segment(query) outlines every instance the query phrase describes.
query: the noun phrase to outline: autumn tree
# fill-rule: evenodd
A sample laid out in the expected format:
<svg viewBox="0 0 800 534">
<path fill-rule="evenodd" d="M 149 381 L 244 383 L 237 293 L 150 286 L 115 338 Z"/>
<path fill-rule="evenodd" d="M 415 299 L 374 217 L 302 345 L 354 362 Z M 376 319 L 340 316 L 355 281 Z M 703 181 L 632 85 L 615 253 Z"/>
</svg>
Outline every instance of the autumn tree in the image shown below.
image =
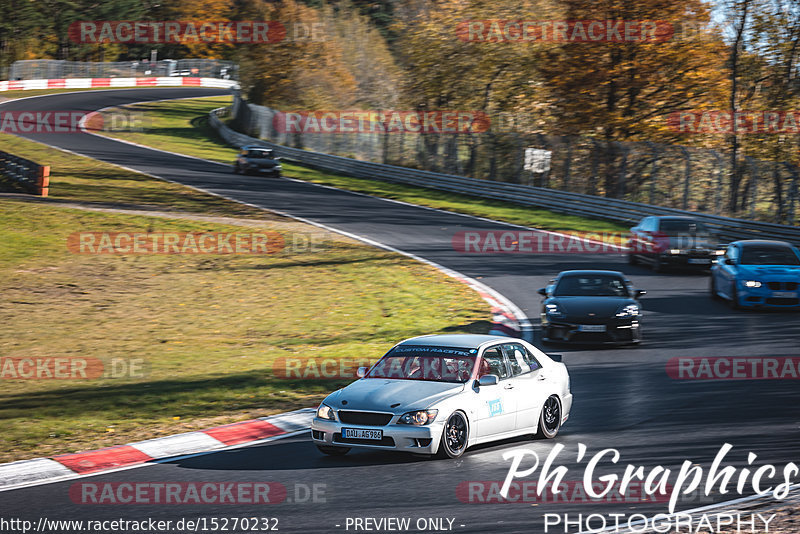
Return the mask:
<svg viewBox="0 0 800 534">
<path fill-rule="evenodd" d="M 729 48 L 728 74 L 731 110 L 782 112 L 797 110 L 800 103 L 800 0 L 728 0 L 723 4 L 725 17 L 726 43 Z M 772 172 L 772 178 L 778 209 L 784 205 L 783 200 L 792 181 L 798 179 L 796 166 L 800 161 L 800 142 L 795 131 L 787 134 L 745 132 L 734 131 L 728 138 L 732 174 L 728 209 L 733 213 L 743 211 L 748 198 L 749 189 L 754 186 L 752 173 L 749 180 L 744 180 L 747 166 L 742 159 L 749 157 L 777 162 L 773 167 L 777 170 L 778 162 L 791 163 L 789 177 L 781 178 L 781 172 Z M 779 220 L 785 215 L 779 212 L 775 215 Z"/>
<path fill-rule="evenodd" d="M 274 3 L 261 0 L 248 0 L 241 16 L 259 20 L 278 21 L 286 30 L 286 37 L 278 42 L 242 47 L 238 52 L 247 93 L 251 101 L 279 108 L 334 109 L 351 109 L 355 107 L 380 107 L 393 105 L 402 75 L 379 32 L 371 25 L 368 19 L 343 2 L 335 10 L 331 6 L 315 9 L 291 0 Z"/>
<path fill-rule="evenodd" d="M 42 37 L 41 27 L 46 24 L 46 20 L 42 12 L 36 9 L 35 3 L 30 0 L 6 0 L 0 3 L 0 70 L 17 60 L 28 59 L 28 54 L 34 50 Z"/>
<path fill-rule="evenodd" d="M 481 112 L 496 120 L 502 112 L 523 118 L 527 128 L 545 128 L 551 117 L 547 94 L 538 78 L 536 52 L 540 45 L 535 43 L 504 42 L 473 40 L 463 34 L 464 24 L 470 21 L 533 19 L 549 16 L 555 9 L 546 1 L 500 1 L 446 0 L 439 2 L 422 0 L 397 7 L 396 53 L 407 72 L 404 96 L 409 106 L 418 110 L 465 110 Z M 431 155 L 437 151 L 438 136 L 424 136 L 425 151 Z M 466 173 L 473 174 L 476 145 L 472 143 Z M 496 149 L 489 150 L 490 176 L 494 175 Z M 486 135 L 490 145 L 501 142 L 492 129 Z"/>
<path fill-rule="evenodd" d="M 674 34 L 655 39 L 636 39 L 613 42 L 567 42 L 546 50 L 540 55 L 539 70 L 552 97 L 558 116 L 558 130 L 562 133 L 592 135 L 606 142 L 652 140 L 674 141 L 680 139 L 668 126 L 667 115 L 675 111 L 718 106 L 724 94 L 722 68 L 725 51 L 720 39 L 709 29 L 708 5 L 700 0 L 564 0 L 566 20 L 656 21 L 660 29 L 671 27 Z M 610 197 L 616 194 L 615 173 L 608 161 L 614 155 L 607 149 L 606 178 L 601 186 Z"/>
<path fill-rule="evenodd" d="M 162 20 L 174 20 L 194 22 L 198 25 L 208 22 L 229 22 L 236 17 L 236 3 L 232 0 L 168 0 L 160 6 L 158 13 Z M 207 42 L 199 39 L 184 39 L 181 45 L 168 44 L 163 50 L 172 52 L 173 56 L 177 51 L 177 57 L 196 58 L 213 58 L 220 59 L 230 57 L 234 51 L 235 44 L 229 41 L 219 42 Z"/>
</svg>

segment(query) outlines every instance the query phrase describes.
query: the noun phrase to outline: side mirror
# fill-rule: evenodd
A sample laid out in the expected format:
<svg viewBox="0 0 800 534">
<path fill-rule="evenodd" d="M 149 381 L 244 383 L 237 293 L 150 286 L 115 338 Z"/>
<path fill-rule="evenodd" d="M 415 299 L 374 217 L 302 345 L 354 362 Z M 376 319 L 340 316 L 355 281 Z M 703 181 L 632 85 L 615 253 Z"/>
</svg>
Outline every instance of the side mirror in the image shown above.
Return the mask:
<svg viewBox="0 0 800 534">
<path fill-rule="evenodd" d="M 637 299 L 638 299 L 642 296 L 646 295 L 647 291 L 643 290 L 637 290 L 636 289 L 634 298 Z"/>
<path fill-rule="evenodd" d="M 546 288 L 539 288 L 537 292 L 538 294 L 543 296 L 547 296 L 547 293 Z"/>
<path fill-rule="evenodd" d="M 358 368 L 356 372 L 356 376 L 359 378 L 363 378 L 366 374 L 368 370 L 368 367 L 358 367 Z"/>
<path fill-rule="evenodd" d="M 548 357 L 552 360 L 556 362 L 562 362 L 563 358 L 562 354 L 547 354 Z"/>
<path fill-rule="evenodd" d="M 488 374 L 490 375 L 485 375 L 479 378 L 478 383 L 479 386 L 490 386 L 499 384 L 499 379 L 497 375 Z"/>
</svg>

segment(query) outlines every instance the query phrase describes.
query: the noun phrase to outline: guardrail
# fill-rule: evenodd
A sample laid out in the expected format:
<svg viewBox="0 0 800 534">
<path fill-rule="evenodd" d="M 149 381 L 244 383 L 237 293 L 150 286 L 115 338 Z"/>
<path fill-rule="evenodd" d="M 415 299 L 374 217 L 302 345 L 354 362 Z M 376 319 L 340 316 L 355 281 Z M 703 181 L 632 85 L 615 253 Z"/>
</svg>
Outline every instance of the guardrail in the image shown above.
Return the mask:
<svg viewBox="0 0 800 534">
<path fill-rule="evenodd" d="M 28 192 L 32 194 L 39 195 L 43 197 L 47 197 L 49 192 L 49 182 L 50 166 L 44 166 L 29 160 L 4 152 L 0 152 L 0 176 L 7 178 L 20 186 Z"/>
<path fill-rule="evenodd" d="M 227 127 L 220 119 L 228 114 L 227 108 L 220 108 L 210 112 L 210 123 L 224 140 L 235 146 L 258 145 L 272 148 L 276 155 L 284 159 L 322 170 L 363 178 L 418 186 L 483 198 L 489 198 L 523 205 L 543 208 L 556 212 L 603 219 L 632 225 L 645 216 L 658 215 L 690 215 L 702 221 L 724 241 L 733 241 L 741 239 L 776 239 L 788 241 L 800 247 L 800 227 L 738 219 L 680 210 L 621 200 L 517 184 L 484 180 L 369 162 L 278 145 L 242 134 Z"/>
</svg>

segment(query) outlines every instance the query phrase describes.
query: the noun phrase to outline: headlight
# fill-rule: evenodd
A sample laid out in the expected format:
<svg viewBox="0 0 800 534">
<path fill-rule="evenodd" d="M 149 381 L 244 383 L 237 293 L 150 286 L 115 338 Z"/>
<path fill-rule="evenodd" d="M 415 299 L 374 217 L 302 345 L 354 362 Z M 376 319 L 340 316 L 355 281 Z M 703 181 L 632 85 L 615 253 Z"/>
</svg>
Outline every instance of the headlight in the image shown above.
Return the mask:
<svg viewBox="0 0 800 534">
<path fill-rule="evenodd" d="M 718 250 L 714 251 L 714 253 L 715 255 L 720 256 L 724 255 L 727 252 L 724 250 Z"/>
<path fill-rule="evenodd" d="M 630 304 L 620 308 L 616 313 L 616 317 L 620 318 L 629 317 L 634 317 L 640 315 L 640 308 L 635 304 Z"/>
<path fill-rule="evenodd" d="M 554 317 L 562 317 L 564 316 L 563 312 L 557 304 L 550 303 L 545 305 L 546 313 Z"/>
<path fill-rule="evenodd" d="M 759 281 L 752 280 L 748 280 L 743 282 L 743 286 L 750 288 L 757 288 L 762 286 L 762 283 Z"/>
<path fill-rule="evenodd" d="M 336 421 L 335 415 L 333 409 L 328 406 L 322 403 L 317 410 L 317 417 L 323 419 L 331 420 Z"/>
<path fill-rule="evenodd" d="M 283 168 L 282 167 L 279 163 L 278 165 L 275 165 L 274 168 L 279 170 Z"/>
<path fill-rule="evenodd" d="M 404 424 L 420 426 L 432 423 L 438 412 L 438 410 L 423 410 L 417 411 L 409 412 L 401 416 L 397 424 Z"/>
<path fill-rule="evenodd" d="M 681 250 L 679 249 L 670 249 L 670 254 L 675 255 L 681 254 Z"/>
</svg>

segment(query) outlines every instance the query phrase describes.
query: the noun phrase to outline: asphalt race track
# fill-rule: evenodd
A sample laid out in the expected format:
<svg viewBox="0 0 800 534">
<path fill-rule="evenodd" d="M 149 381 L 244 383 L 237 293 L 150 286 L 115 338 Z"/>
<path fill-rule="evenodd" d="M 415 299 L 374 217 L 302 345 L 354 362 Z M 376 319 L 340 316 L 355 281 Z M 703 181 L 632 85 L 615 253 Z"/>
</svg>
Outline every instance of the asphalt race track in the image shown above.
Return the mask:
<svg viewBox="0 0 800 534">
<path fill-rule="evenodd" d="M 72 503 L 67 492 L 75 480 L 0 493 L 0 509 L 7 515 L 30 519 L 179 519 L 183 517 L 277 517 L 282 532 L 344 532 L 347 517 L 411 517 L 413 526 L 418 518 L 454 518 L 452 529 L 458 532 L 542 532 L 544 513 L 572 514 L 665 513 L 665 503 L 525 504 L 466 504 L 457 499 L 456 488 L 463 481 L 503 481 L 510 466 L 501 453 L 522 446 L 536 450 L 542 460 L 556 443 L 566 446 L 556 461 L 570 470 L 564 480 L 581 480 L 588 457 L 604 448 L 616 448 L 623 455 L 617 467 L 603 461 L 603 472 L 621 475 L 625 465 L 662 466 L 677 470 L 685 459 L 707 468 L 724 442 L 734 446 L 726 461 L 744 466 L 749 450 L 759 455 L 754 465 L 770 463 L 780 466 L 800 459 L 800 383 L 792 380 L 679 381 L 668 378 L 664 365 L 672 357 L 765 357 L 800 356 L 800 315 L 793 313 L 733 312 L 723 303 L 710 300 L 706 275 L 686 273 L 655 274 L 645 267 L 630 267 L 622 254 L 582 255 L 460 254 L 453 249 L 452 236 L 462 230 L 507 230 L 502 224 L 386 201 L 291 180 L 234 175 L 229 167 L 142 148 L 86 134 L 36 134 L 27 138 L 350 232 L 433 261 L 481 281 L 508 297 L 537 324 L 541 297 L 535 291 L 562 269 L 605 268 L 624 271 L 637 287 L 648 291 L 641 303 L 645 311 L 642 345 L 633 348 L 545 347 L 546 351 L 562 353 L 571 375 L 575 402 L 571 417 L 555 441 L 521 439 L 472 449 L 458 461 L 431 461 L 393 454 L 354 451 L 342 458 L 322 457 L 305 435 L 240 449 L 169 461 L 145 467 L 81 479 L 85 482 L 152 482 L 195 481 L 280 482 L 288 489 L 287 502 L 269 505 L 85 505 Z M 64 94 L 9 102 L 0 109 L 27 111 L 66 110 L 89 111 L 138 101 L 219 95 L 225 91 L 209 89 L 140 89 Z M 316 484 L 325 491 L 313 504 L 304 499 L 304 488 Z M 579 442 L 590 448 L 586 459 L 579 463 L 576 458 Z M 677 509 L 698 507 L 698 500 L 682 502 Z"/>
</svg>

